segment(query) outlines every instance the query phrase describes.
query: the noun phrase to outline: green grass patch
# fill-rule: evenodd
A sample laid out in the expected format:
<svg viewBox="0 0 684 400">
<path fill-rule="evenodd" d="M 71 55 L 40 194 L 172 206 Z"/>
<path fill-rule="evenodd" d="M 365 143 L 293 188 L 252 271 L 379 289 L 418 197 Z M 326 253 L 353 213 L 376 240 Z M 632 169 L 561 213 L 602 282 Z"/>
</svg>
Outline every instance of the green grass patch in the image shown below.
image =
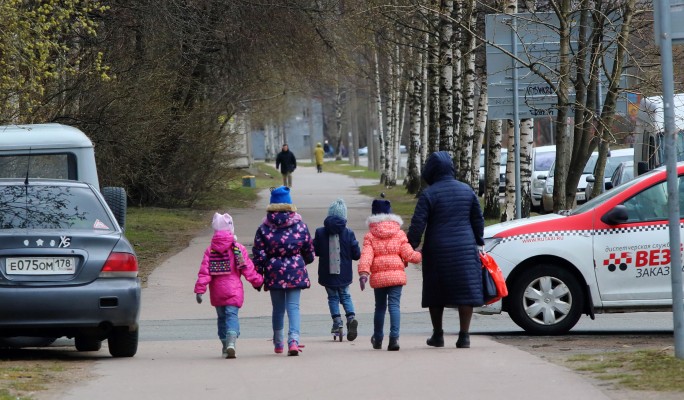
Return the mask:
<svg viewBox="0 0 684 400">
<path fill-rule="evenodd" d="M 181 248 L 185 247 L 194 236 L 202 229 L 210 226 L 211 211 L 188 209 L 171 209 L 148 207 L 144 208 L 128 208 L 126 236 L 133 246 L 138 257 L 139 267 L 139 275 L 144 286 L 149 276 L 156 266 L 162 262 L 164 258 Z"/>
<path fill-rule="evenodd" d="M 615 384 L 636 390 L 646 390 L 676 392 L 684 392 L 684 361 L 674 357 L 672 349 L 663 350 L 645 350 L 630 352 L 605 353 L 593 355 L 580 355 L 571 357 L 567 360 L 576 370 L 590 373 L 598 379 L 614 382 Z"/>
<path fill-rule="evenodd" d="M 27 400 L 32 398 L 30 393 L 48 390 L 48 383 L 53 383 L 55 379 L 59 379 L 60 374 L 64 373 L 68 368 L 64 364 L 59 362 L 39 361 L 20 361 L 18 366 L 16 362 L 8 361 L 0 361 L 0 400 Z"/>
</svg>

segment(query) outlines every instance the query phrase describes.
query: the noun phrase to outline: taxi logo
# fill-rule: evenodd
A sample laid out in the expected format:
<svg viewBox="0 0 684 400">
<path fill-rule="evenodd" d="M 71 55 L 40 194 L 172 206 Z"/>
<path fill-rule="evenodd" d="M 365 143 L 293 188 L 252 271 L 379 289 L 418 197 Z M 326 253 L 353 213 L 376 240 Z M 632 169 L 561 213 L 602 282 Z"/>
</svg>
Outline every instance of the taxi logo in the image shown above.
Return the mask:
<svg viewBox="0 0 684 400">
<path fill-rule="evenodd" d="M 603 261 L 603 265 L 607 267 L 609 271 L 614 272 L 618 268 L 622 271 L 627 270 L 629 264 L 632 264 L 633 260 L 631 252 L 621 252 L 619 253 L 609 253 L 609 257 Z"/>
</svg>

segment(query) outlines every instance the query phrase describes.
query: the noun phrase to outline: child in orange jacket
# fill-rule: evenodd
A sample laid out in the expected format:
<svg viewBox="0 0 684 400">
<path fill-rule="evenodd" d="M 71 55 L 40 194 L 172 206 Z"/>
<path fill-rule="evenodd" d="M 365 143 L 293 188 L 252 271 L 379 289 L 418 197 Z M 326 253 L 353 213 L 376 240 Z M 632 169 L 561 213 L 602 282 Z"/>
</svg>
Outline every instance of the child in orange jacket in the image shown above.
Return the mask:
<svg viewBox="0 0 684 400">
<path fill-rule="evenodd" d="M 408 263 L 419 263 L 422 259 L 421 253 L 414 250 L 408 242 L 406 234 L 401 230 L 402 220 L 398 215 L 392 213 L 390 202 L 386 200 L 374 200 L 372 204 L 372 214 L 367 220 L 369 231 L 364 237 L 363 247 L 358 267 L 361 290 L 364 290 L 370 275 L 370 285 L 374 290 L 375 300 L 374 331 L 371 342 L 374 349 L 381 349 L 384 335 L 383 331 L 385 315 L 388 308 L 390 316 L 390 338 L 387 350 L 397 352 L 400 348 L 399 344 L 400 320 L 400 303 L 402 288 L 407 282 L 405 270 Z"/>
</svg>

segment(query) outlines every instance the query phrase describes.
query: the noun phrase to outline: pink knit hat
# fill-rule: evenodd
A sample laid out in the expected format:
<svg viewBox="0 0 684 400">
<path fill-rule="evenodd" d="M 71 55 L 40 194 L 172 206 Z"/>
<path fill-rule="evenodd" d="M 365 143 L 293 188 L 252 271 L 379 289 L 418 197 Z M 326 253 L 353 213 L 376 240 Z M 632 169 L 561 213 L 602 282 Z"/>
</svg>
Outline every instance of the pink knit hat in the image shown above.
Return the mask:
<svg viewBox="0 0 684 400">
<path fill-rule="evenodd" d="M 223 214 L 215 213 L 212 220 L 212 228 L 216 231 L 229 231 L 234 234 L 234 229 L 233 220 L 231 216 L 227 213 Z"/>
</svg>

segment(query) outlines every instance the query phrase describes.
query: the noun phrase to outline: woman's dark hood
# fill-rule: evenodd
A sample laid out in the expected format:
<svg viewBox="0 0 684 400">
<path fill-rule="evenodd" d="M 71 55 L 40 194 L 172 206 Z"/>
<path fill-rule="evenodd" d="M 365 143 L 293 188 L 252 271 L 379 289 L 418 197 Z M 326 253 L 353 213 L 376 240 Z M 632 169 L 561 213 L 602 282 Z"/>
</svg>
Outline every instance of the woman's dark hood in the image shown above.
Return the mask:
<svg viewBox="0 0 684 400">
<path fill-rule="evenodd" d="M 421 175 L 424 180 L 430 185 L 437 181 L 447 177 L 454 178 L 454 167 L 453 162 L 449 154 L 445 151 L 433 152 L 428 158 Z"/>
</svg>

